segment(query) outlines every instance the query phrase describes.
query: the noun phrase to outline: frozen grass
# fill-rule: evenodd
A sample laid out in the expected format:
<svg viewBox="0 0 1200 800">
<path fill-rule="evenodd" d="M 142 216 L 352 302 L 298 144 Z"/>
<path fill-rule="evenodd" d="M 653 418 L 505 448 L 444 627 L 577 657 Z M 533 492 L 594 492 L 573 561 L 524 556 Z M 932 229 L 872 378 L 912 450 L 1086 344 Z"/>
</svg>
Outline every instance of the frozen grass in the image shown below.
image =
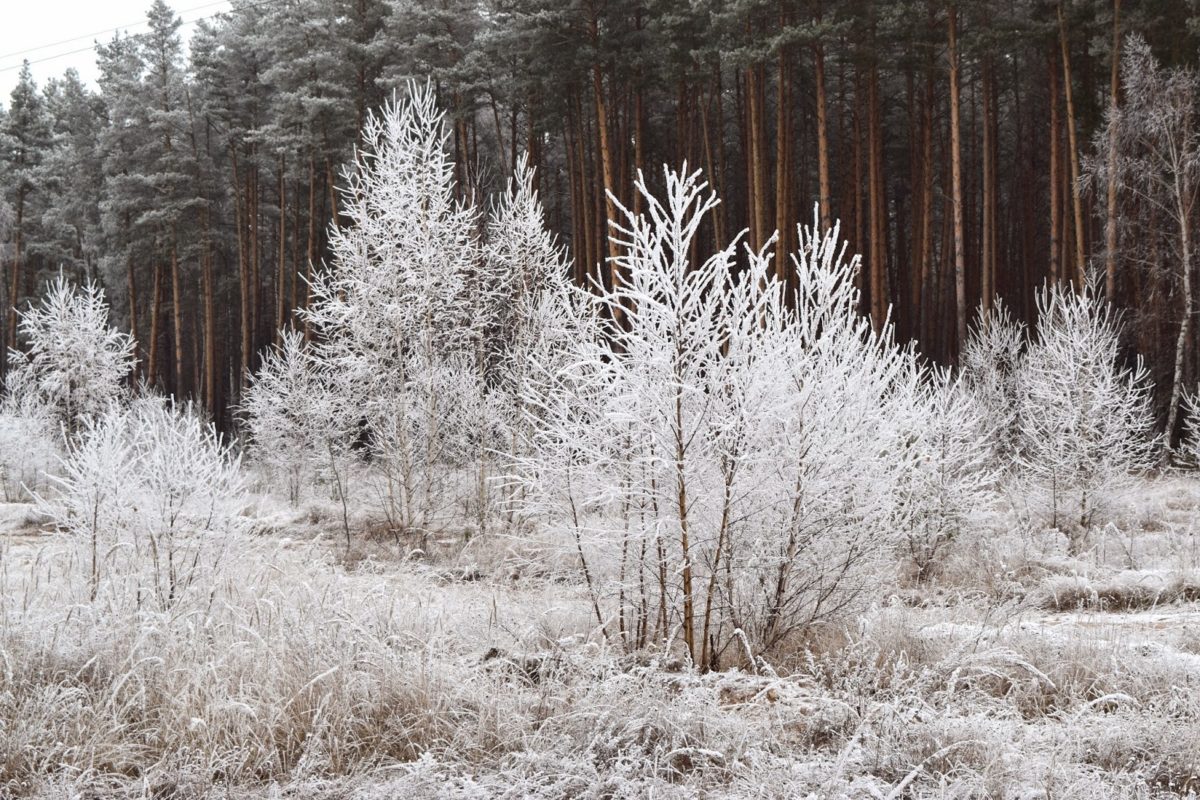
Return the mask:
<svg viewBox="0 0 1200 800">
<path fill-rule="evenodd" d="M 357 516 L 348 555 L 334 506 L 315 496 L 293 509 L 270 499 L 258 503 L 259 534 L 240 541 L 223 572 L 164 611 L 139 608 L 136 593 L 108 592 L 89 600 L 87 570 L 72 541 L 61 535 L 30 536 L 36 518 L 5 507 L 20 535 L 4 535 L 0 583 L 0 797 L 345 798 L 804 797 L 835 798 L 1155 798 L 1200 792 L 1200 617 L 1192 590 L 1200 573 L 1188 550 L 1200 483 L 1173 478 L 1145 487 L 1143 504 L 1074 558 L 1055 534 L 1005 533 L 1002 519 L 978 541 L 962 541 L 934 584 L 881 590 L 875 608 L 853 629 L 809 636 L 766 664 L 700 676 L 669 653 L 623 654 L 600 639 L 572 563 L 548 544 L 494 535 L 463 540 L 441 532 L 422 549 Z M 1135 544 L 1131 562 L 1118 539 Z"/>
<path fill-rule="evenodd" d="M 1041 605 L 1045 608 L 1060 611 L 1087 609 L 1111 611 L 1127 611 L 1154 608 L 1167 604 L 1200 600 L 1200 574 L 1159 574 L 1130 571 L 1099 580 L 1090 580 L 1083 576 L 1058 576 L 1046 582 L 1041 595 Z"/>
</svg>

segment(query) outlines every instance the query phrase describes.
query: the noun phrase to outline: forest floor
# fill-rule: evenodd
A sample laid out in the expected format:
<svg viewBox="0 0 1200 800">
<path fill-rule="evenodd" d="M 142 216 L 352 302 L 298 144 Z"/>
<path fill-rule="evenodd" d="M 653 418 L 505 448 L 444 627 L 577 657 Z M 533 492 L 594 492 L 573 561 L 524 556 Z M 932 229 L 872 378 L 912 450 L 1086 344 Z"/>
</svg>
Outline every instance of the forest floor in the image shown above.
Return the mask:
<svg viewBox="0 0 1200 800">
<path fill-rule="evenodd" d="M 42 528 L 32 505 L 0 504 L 0 797 L 309 798 L 719 798 L 1149 798 L 1200 794 L 1200 479 L 1170 476 L 1145 483 L 1129 513 L 1093 535 L 1085 552 L 1071 558 L 1058 534 L 1019 535 L 1002 513 L 974 541 L 962 542 L 930 585 L 893 584 L 849 630 L 826 632 L 774 665 L 702 675 L 685 669 L 676 658 L 618 653 L 598 636 L 583 587 L 568 557 L 499 535 L 414 541 L 363 533 L 365 518 L 356 520 L 348 552 L 335 513 L 317 502 L 293 511 L 267 499 L 250 511 L 259 531 L 208 584 L 184 595 L 169 611 L 151 612 L 118 592 L 92 598 L 85 589 L 77 544 Z"/>
</svg>

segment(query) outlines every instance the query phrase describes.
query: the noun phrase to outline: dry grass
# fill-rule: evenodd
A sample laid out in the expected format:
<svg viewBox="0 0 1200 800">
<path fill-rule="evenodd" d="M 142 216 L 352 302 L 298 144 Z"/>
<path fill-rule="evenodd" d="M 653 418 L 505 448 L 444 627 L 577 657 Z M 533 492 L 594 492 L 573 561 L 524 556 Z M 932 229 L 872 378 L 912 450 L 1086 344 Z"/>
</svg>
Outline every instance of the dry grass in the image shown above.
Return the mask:
<svg viewBox="0 0 1200 800">
<path fill-rule="evenodd" d="M 597 633 L 569 558 L 531 539 L 489 534 L 416 556 L 383 536 L 356 535 L 347 557 L 337 515 L 313 500 L 297 510 L 255 511 L 269 532 L 240 541 L 235 559 L 164 612 L 139 608 L 135 580 L 113 585 L 92 600 L 74 543 L 62 537 L 10 537 L 0 586 L 0 797 L 338 798 L 812 797 L 831 798 L 1179 798 L 1200 790 L 1200 654 L 1193 611 L 1198 582 L 1180 519 L 1153 510 L 1132 515 L 1139 528 L 1138 569 L 1111 548 L 1068 559 L 1050 532 L 1038 540 L 1002 534 L 956 549 L 935 584 L 880 594 L 880 606 L 849 630 L 829 629 L 796 639 L 756 673 L 696 674 L 667 653 L 619 653 Z M 1175 506 L 1192 500 L 1177 482 L 1166 495 Z"/>
</svg>

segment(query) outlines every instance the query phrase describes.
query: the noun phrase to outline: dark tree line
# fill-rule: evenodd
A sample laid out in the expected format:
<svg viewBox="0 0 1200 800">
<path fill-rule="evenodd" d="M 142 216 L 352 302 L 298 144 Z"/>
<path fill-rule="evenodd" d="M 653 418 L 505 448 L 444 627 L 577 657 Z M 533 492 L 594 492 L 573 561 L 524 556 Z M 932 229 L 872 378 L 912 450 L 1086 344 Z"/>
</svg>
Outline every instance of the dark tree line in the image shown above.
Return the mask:
<svg viewBox="0 0 1200 800">
<path fill-rule="evenodd" d="M 898 332 L 941 361 L 953 361 L 977 309 L 1001 300 L 1021 318 L 1034 316 L 1034 291 L 1047 280 L 1080 283 L 1090 271 L 1130 322 L 1135 346 L 1148 357 L 1165 402 L 1176 369 L 1177 343 L 1186 338 L 1182 381 L 1194 385 L 1200 366 L 1194 326 L 1180 334 L 1181 309 L 1192 309 L 1190 263 L 1180 268 L 1147 232 L 1162 215 L 1103 168 L 1130 137 L 1105 126 L 1108 106 L 1125 104 L 1117 57 L 1128 33 L 1143 35 L 1158 62 L 1172 68 L 1197 62 L 1200 10 L 1178 0 L 253 0 L 234 0 L 234 11 L 200 23 L 185 55 L 176 14 L 155 0 L 147 33 L 98 44 L 99 86 L 92 90 L 71 72 L 38 88 L 27 65 L 0 118 L 2 309 L 20 306 L 59 270 L 100 279 L 137 342 L 139 376 L 167 391 L 195 397 L 223 421 L 262 352 L 308 300 L 306 277 L 323 258 L 330 224 L 338 224 L 339 185 L 367 114 L 409 78 L 433 80 L 448 118 L 460 185 L 481 198 L 500 188 L 522 152 L 529 152 L 553 226 L 575 255 L 577 279 L 621 280 L 606 264 L 615 251 L 605 223 L 616 212 L 607 192 L 637 211 L 636 171 L 655 181 L 663 162 L 697 167 L 725 200 L 705 238 L 720 246 L 745 227 L 749 247 L 762 248 L 777 228 L 779 256 L 796 247 L 795 225 L 817 213 L 823 225 L 839 218 L 851 248 L 863 256 L 864 312 L 882 321 L 890 304 Z M 6 343 L 18 347 L 14 314 L 3 313 Z"/>
</svg>

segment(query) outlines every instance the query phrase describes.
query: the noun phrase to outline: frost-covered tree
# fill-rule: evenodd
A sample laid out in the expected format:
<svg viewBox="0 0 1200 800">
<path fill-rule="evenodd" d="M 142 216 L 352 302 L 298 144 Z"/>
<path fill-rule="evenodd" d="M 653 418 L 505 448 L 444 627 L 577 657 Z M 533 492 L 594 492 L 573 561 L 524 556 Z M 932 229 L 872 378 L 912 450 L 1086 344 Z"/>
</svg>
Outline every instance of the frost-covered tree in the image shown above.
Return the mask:
<svg viewBox="0 0 1200 800">
<path fill-rule="evenodd" d="M 247 424 L 251 454 L 254 460 L 266 465 L 285 479 L 290 502 L 298 503 L 304 483 L 333 450 L 341 450 L 347 432 L 341 427 L 347 414 L 335 405 L 338 398 L 331 396 L 328 376 L 321 373 L 300 331 L 282 331 L 280 343 L 264 356 L 259 370 L 253 377 L 245 392 L 241 409 Z"/>
<path fill-rule="evenodd" d="M 1005 469 L 1012 464 L 1016 433 L 1018 378 L 1027 343 L 1027 326 L 1014 318 L 1001 300 L 997 299 L 989 310 L 981 313 L 964 346 L 960 362 L 961 381 L 985 411 L 990 422 L 986 432 L 996 461 Z"/>
<path fill-rule="evenodd" d="M 1145 39 L 1135 34 L 1127 38 L 1121 65 L 1122 103 L 1107 110 L 1104 127 L 1096 133 L 1096 155 L 1085 163 L 1087 178 L 1101 185 L 1112 181 L 1124 205 L 1120 218 L 1127 229 L 1123 246 L 1124 254 L 1163 273 L 1178 286 L 1178 309 L 1171 386 L 1168 402 L 1164 457 L 1169 454 L 1174 437 L 1187 366 L 1185 361 L 1192 333 L 1195 304 L 1193 280 L 1195 214 L 1200 194 L 1200 131 L 1196 108 L 1200 95 L 1200 72 L 1190 66 L 1166 67 L 1159 63 Z"/>
<path fill-rule="evenodd" d="M 50 81 L 46 91 L 48 111 L 53 122 L 53 139 L 43 170 L 43 189 L 51 196 L 41 220 L 44 240 L 38 247 L 39 253 L 48 263 L 62 265 L 68 273 L 96 279 L 100 244 L 100 210 L 97 201 L 103 182 L 98 147 L 98 141 L 103 123 L 103 106 L 98 96 L 89 89 L 74 69 L 68 69 L 63 78 Z"/>
<path fill-rule="evenodd" d="M 348 427 L 361 427 L 386 485 L 384 511 L 396 527 L 427 527 L 457 503 L 463 449 L 479 452 L 482 443 L 467 441 L 482 436 L 476 418 L 464 430 L 464 404 L 478 406 L 486 390 L 481 383 L 476 269 L 481 257 L 475 209 L 457 198 L 454 164 L 446 151 L 446 131 L 432 85 L 410 84 L 408 96 L 390 103 L 367 120 L 362 150 L 345 174 L 342 213 L 349 223 L 331 230 L 331 262 L 312 281 L 313 302 L 303 315 L 318 334 L 314 357 L 333 382 L 332 391 L 347 399 Z"/>
<path fill-rule="evenodd" d="M 66 440 L 75 436 L 85 420 L 102 413 L 125 392 L 124 382 L 134 366 L 134 345 L 131 337 L 109 325 L 109 309 L 102 289 L 91 281 L 77 288 L 60 275 L 49 284 L 45 296 L 20 314 L 19 331 L 26 345 L 26 351 L 10 350 L 7 389 L 12 403 L 43 407 L 53 428 Z"/>
<path fill-rule="evenodd" d="M 535 355 L 526 399 L 532 414 L 532 439 L 521 475 L 530 509 L 573 540 L 599 626 L 629 647 L 681 638 L 689 658 L 705 668 L 715 665 L 739 638 L 768 649 L 805 624 L 839 615 L 855 604 L 893 543 L 897 510 L 895 478 L 911 460 L 904 446 L 908 391 L 894 391 L 899 383 L 916 378 L 910 354 L 871 332 L 870 323 L 857 315 L 853 276 L 858 260 L 844 261 L 836 230 L 821 236 L 801 229 L 801 250 L 794 260 L 799 289 L 794 311 L 766 253 L 747 252 L 745 269 L 736 269 L 736 243 L 698 263 L 691 258 L 698 230 L 718 202 L 693 175 L 665 172 L 665 198 L 660 200 L 638 179 L 644 213 L 627 212 L 613 233 L 620 239 L 622 283 L 591 298 L 596 335 L 563 342 L 566 353 Z"/>
<path fill-rule="evenodd" d="M 500 383 L 519 384 L 523 364 L 509 357 L 511 352 L 520 349 L 538 333 L 534 310 L 546 292 L 557 290 L 566 275 L 566 256 L 546 226 L 543 209 L 534 185 L 534 172 L 526 155 L 521 155 L 507 188 L 489 214 L 483 253 L 480 329 L 488 363 L 498 370 Z"/>
<path fill-rule="evenodd" d="M 1083 538 L 1102 512 L 1112 507 L 1131 484 L 1131 474 L 1152 465 L 1156 442 L 1150 383 L 1141 362 L 1132 368 L 1121 365 L 1120 327 L 1114 311 L 1090 288 L 1078 293 L 1061 287 L 1050 287 L 1038 292 L 1038 328 L 1019 369 L 1017 396 L 1019 482 L 1031 508 L 1044 514 L 1049 525 L 1065 531 L 1075 552 L 1082 546 Z"/>
<path fill-rule="evenodd" d="M 33 78 L 30 63 L 26 60 L 19 71 L 16 85 L 11 93 L 0 131 L 0 167 L 3 171 L 0 192 L 13 211 L 10 261 L 5 275 L 7 327 L 5 343 L 9 348 L 16 345 L 16 317 L 7 309 L 17 308 L 35 286 L 33 271 L 30 267 L 29 246 L 40 239 L 38 227 L 45 197 L 43 168 L 51 137 L 51 122 L 46 110 L 46 103 Z"/>
<path fill-rule="evenodd" d="M 511 467 L 528 435 L 519 429 L 528 421 L 524 403 L 532 363 L 547 363 L 548 350 L 563 338 L 579 334 L 581 321 L 567 281 L 566 255 L 548 230 L 527 157 L 522 154 L 506 191 L 492 208 L 488 220 L 483 262 L 484 314 L 480 315 L 480 336 L 484 348 L 485 376 L 502 426 L 503 446 Z"/>
<path fill-rule="evenodd" d="M 920 386 L 920 396 L 916 399 L 918 430 L 915 461 L 903 477 L 904 505 L 908 523 L 902 552 L 912 562 L 917 582 L 925 582 L 936 572 L 950 545 L 970 528 L 972 519 L 994 502 L 1001 470 L 993 448 L 994 430 L 1005 425 L 1006 417 L 994 417 L 991 408 L 962 378 L 936 368 Z"/>
</svg>

